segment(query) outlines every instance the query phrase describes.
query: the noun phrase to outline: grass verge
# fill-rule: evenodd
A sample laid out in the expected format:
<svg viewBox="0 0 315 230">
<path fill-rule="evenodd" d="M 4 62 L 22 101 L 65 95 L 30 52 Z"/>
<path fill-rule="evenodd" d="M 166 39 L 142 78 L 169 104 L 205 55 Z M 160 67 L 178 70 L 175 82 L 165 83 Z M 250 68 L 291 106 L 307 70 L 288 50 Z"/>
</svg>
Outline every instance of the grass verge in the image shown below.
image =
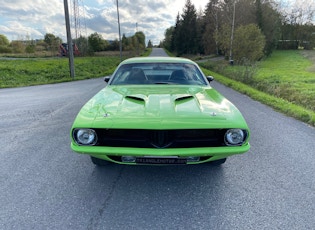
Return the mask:
<svg viewBox="0 0 315 230">
<path fill-rule="evenodd" d="M 41 58 L 4 58 L 0 60 L 0 88 L 7 88 L 27 86 L 46 84 L 65 82 L 75 80 L 80 80 L 100 77 L 112 74 L 117 66 L 120 62 L 119 52 L 106 52 L 100 53 L 93 57 L 75 57 L 74 61 L 75 65 L 75 78 L 71 79 L 69 72 L 69 60 L 65 57 Z M 152 49 L 146 49 L 142 54 L 142 56 L 147 56 L 151 53 Z M 126 54 L 125 51 L 123 59 L 129 58 L 131 54 Z"/>
<path fill-rule="evenodd" d="M 243 83 L 230 79 L 212 71 L 203 68 L 203 70 L 206 75 L 210 75 L 214 76 L 217 81 L 231 88 L 244 94 L 273 108 L 278 111 L 302 121 L 310 125 L 315 126 L 315 112 L 298 105 L 292 103 L 288 101 L 281 98 L 276 97 L 260 91 L 249 86 Z"/>
<path fill-rule="evenodd" d="M 282 98 L 294 104 L 302 106 L 310 110 L 315 111 L 315 71 L 312 71 L 315 58 L 315 51 L 289 50 L 284 51 L 274 51 L 272 55 L 266 59 L 257 63 L 243 62 L 233 66 L 229 65 L 227 61 L 209 61 L 199 64 L 204 68 L 212 70 L 227 77 L 246 84 L 258 90 L 279 98 Z"/>
</svg>

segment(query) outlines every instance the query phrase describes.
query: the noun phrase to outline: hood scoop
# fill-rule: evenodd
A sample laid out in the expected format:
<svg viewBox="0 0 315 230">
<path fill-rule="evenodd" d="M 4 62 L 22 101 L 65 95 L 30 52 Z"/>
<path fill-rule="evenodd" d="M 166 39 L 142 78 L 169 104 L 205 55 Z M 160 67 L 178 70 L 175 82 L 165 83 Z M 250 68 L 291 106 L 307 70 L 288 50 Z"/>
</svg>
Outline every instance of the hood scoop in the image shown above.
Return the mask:
<svg viewBox="0 0 315 230">
<path fill-rule="evenodd" d="M 191 95 L 187 94 L 188 95 L 179 95 L 175 98 L 175 102 L 179 102 L 178 103 L 193 99 L 195 98 Z"/>
<path fill-rule="evenodd" d="M 145 103 L 145 101 L 146 99 L 144 95 L 129 95 L 125 96 L 125 98 L 126 99 L 133 102 L 138 103 Z"/>
</svg>

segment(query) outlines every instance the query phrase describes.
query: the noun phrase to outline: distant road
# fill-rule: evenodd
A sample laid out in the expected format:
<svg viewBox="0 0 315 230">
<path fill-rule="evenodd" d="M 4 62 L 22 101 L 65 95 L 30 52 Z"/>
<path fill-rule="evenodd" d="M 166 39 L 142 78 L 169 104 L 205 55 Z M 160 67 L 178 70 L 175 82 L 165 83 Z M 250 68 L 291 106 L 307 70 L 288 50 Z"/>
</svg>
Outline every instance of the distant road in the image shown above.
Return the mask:
<svg viewBox="0 0 315 230">
<path fill-rule="evenodd" d="M 165 52 L 163 48 L 153 48 L 151 53 L 150 56 L 161 56 L 166 57 L 168 56 L 166 52 Z"/>
<path fill-rule="evenodd" d="M 58 84 L 6 89 L 0 89 L 0 229 L 9 230 L 23 229 L 48 230 L 92 230 L 111 229 L 115 230 L 148 229 L 152 230 L 169 229 L 241 230 L 258 229 L 304 230 L 314 229 L 315 203 L 315 129 L 303 123 L 283 115 L 266 106 L 214 81 L 212 85 L 235 104 L 241 110 L 251 129 L 251 150 L 246 154 L 230 157 L 222 167 L 213 167 L 209 165 L 152 167 L 148 166 L 127 166 L 113 165 L 102 168 L 95 167 L 87 156 L 74 153 L 70 150 L 70 129 L 75 116 L 86 101 L 106 85 L 100 78 Z M 163 55 L 161 49 L 154 49 L 153 54 Z"/>
</svg>

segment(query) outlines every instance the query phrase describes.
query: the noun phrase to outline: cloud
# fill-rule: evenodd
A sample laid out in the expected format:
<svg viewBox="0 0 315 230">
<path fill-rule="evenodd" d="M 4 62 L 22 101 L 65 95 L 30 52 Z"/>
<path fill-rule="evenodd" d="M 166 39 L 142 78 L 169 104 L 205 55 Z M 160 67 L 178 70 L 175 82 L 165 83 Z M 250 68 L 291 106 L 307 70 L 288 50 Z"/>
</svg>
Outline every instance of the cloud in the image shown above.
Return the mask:
<svg viewBox="0 0 315 230">
<path fill-rule="evenodd" d="M 163 1 L 144 1 L 139 0 L 135 1 L 125 1 L 119 5 L 120 22 L 121 26 L 121 32 L 127 36 L 133 35 L 138 30 L 143 32 L 147 36 L 147 40 L 153 40 L 157 45 L 163 38 L 165 29 L 171 26 L 175 22 L 174 18 L 170 12 L 167 12 L 167 4 Z M 85 8 L 85 14 L 89 16 L 84 18 L 85 23 L 89 31 L 88 35 L 92 32 L 97 32 L 102 34 L 105 39 L 118 39 L 118 31 L 117 8 L 114 3 L 102 9 L 94 8 Z M 104 1 L 99 3 L 103 5 Z"/>
<path fill-rule="evenodd" d="M 48 1 L 36 0 L 29 1 L 21 0 L 0 0 L 0 34 L 4 34 L 11 40 L 19 39 L 25 36 L 29 36 L 33 39 L 42 39 L 46 33 L 51 33 L 62 38 L 65 41 L 66 35 L 63 0 L 52 0 Z M 119 0 L 119 8 L 121 27 L 121 32 L 128 36 L 133 35 L 137 29 L 145 34 L 148 42 L 149 38 L 154 44 L 158 44 L 164 37 L 164 31 L 171 26 L 175 24 L 177 13 L 182 11 L 185 1 L 181 0 Z M 95 32 L 99 33 L 106 39 L 118 39 L 118 28 L 116 0 L 78 0 L 80 8 L 78 9 L 80 29 L 79 34 L 87 36 Z M 206 2 L 203 0 L 191 0 L 198 10 Z M 73 0 L 68 0 L 69 6 L 69 10 L 73 17 Z M 74 29 L 71 36 L 75 36 Z M 74 24 L 72 19 L 72 29 Z"/>
<path fill-rule="evenodd" d="M 27 1 L 17 0 L 0 0 L 0 6 L 1 4 L 0 13 L 0 34 L 8 35 L 9 39 L 13 40 L 16 39 L 20 39 L 25 36 L 30 36 L 33 38 L 43 38 L 44 34 L 48 32 L 61 34 L 65 33 L 64 24 L 64 16 L 63 5 L 57 0 L 45 1 L 45 2 L 38 0 Z M 60 27 L 63 31 L 60 33 Z"/>
</svg>

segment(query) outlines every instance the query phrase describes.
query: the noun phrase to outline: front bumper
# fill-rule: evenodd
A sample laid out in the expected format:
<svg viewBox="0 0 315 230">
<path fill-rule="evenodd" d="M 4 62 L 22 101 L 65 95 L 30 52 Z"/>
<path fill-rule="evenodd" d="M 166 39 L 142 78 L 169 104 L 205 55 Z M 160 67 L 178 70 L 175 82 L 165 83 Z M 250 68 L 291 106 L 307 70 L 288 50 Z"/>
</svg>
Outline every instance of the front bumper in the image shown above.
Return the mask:
<svg viewBox="0 0 315 230">
<path fill-rule="evenodd" d="M 237 154 L 241 154 L 247 152 L 250 148 L 250 144 L 246 143 L 241 146 L 235 146 L 213 147 L 191 148 L 183 148 L 165 149 L 143 148 L 124 148 L 114 147 L 92 146 L 79 146 L 74 143 L 71 143 L 71 147 L 73 151 L 83 154 L 87 154 L 97 158 L 109 161 L 120 164 L 137 164 L 135 163 L 127 163 L 115 160 L 118 157 L 122 156 L 145 157 L 149 156 L 152 157 L 178 157 L 182 158 L 189 157 L 201 157 L 201 159 L 206 159 L 196 162 L 191 162 L 186 164 L 195 164 L 204 163 L 217 160 L 231 156 Z"/>
</svg>

